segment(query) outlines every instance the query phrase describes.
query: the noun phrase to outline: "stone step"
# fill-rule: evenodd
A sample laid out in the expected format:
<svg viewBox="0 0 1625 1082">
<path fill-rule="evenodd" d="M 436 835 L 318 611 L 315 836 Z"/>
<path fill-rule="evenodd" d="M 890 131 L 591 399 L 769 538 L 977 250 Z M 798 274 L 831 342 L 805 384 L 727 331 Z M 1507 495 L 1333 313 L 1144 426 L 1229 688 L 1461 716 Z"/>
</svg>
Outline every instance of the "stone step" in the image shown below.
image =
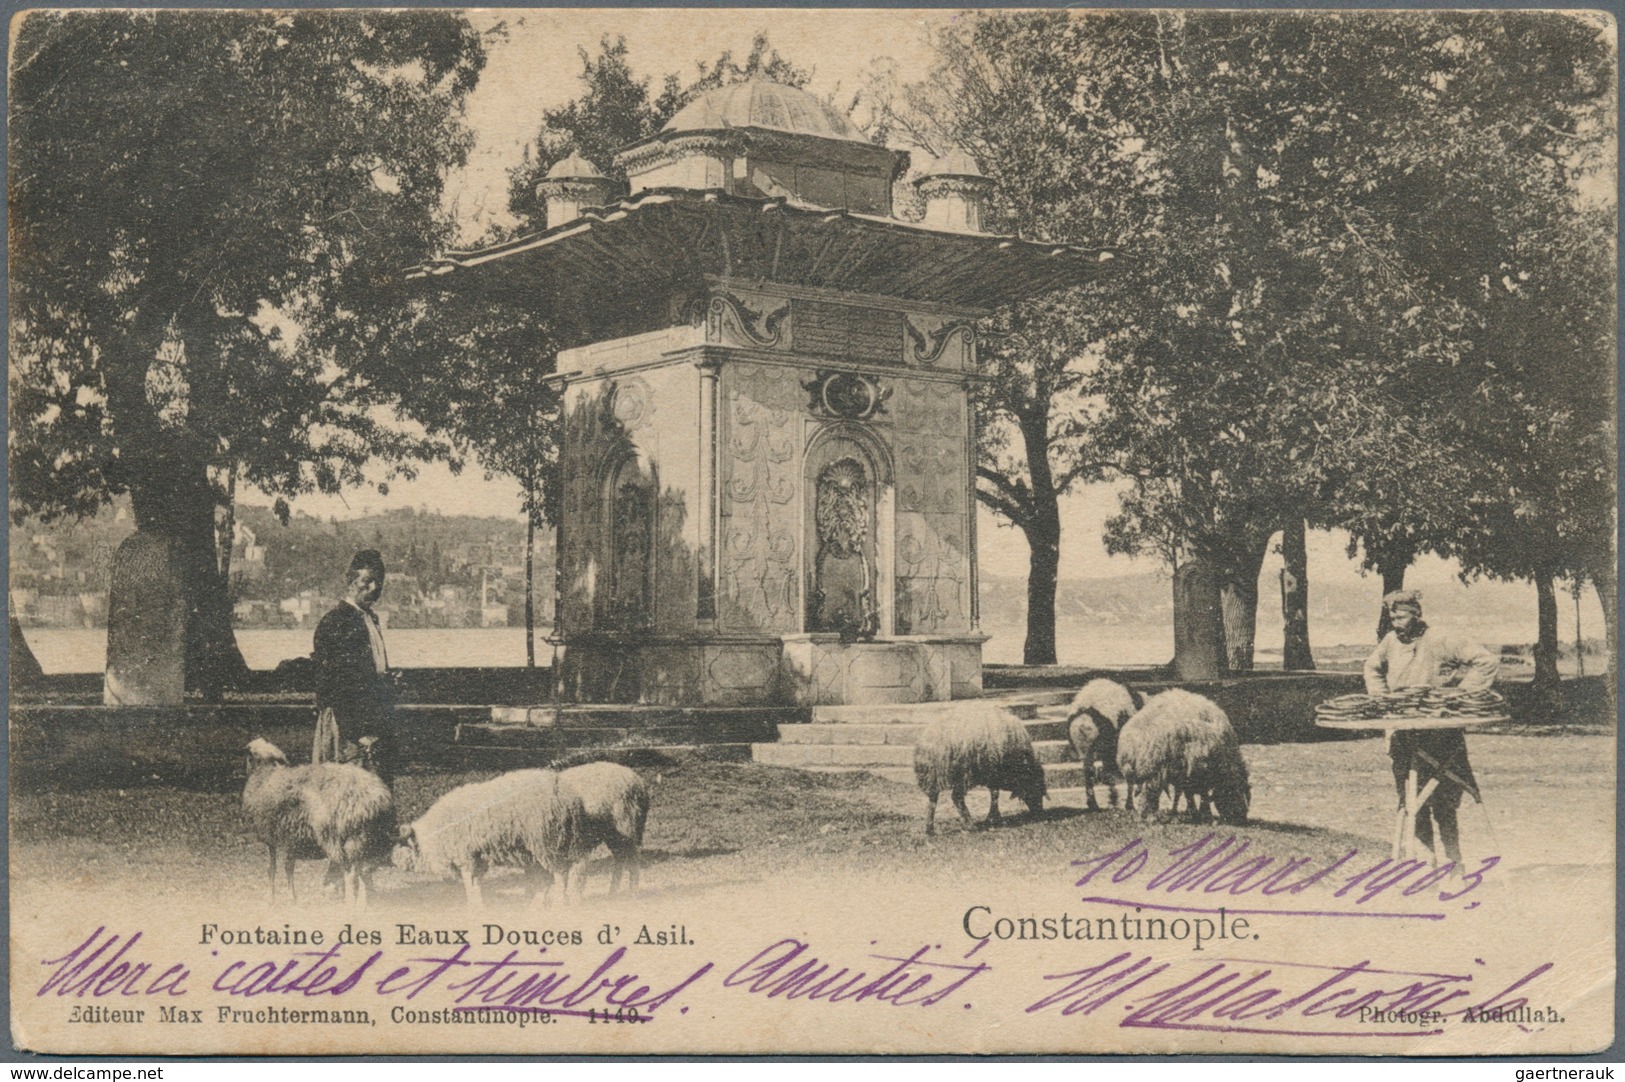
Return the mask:
<svg viewBox="0 0 1625 1082">
<path fill-rule="evenodd" d="M 694 708 L 628 705 L 596 705 L 570 704 L 559 708 L 548 706 L 499 706 L 490 709 L 490 724 L 494 726 L 525 727 L 545 731 L 578 729 L 585 730 L 639 732 L 683 728 L 706 734 L 704 739 L 737 742 L 772 739 L 777 725 L 807 721 L 810 713 L 803 707 L 722 707 Z"/>
<path fill-rule="evenodd" d="M 1030 694 L 927 703 L 844 705 L 821 705 L 811 707 L 811 721 L 816 724 L 921 725 L 953 713 L 983 710 L 990 703 L 1006 710 L 1023 720 L 1035 718 L 1041 706 L 1047 705 L 1046 699 L 1054 697 L 1050 692 Z"/>
<path fill-rule="evenodd" d="M 526 725 L 492 725 L 483 721 L 466 721 L 452 729 L 452 746 L 464 749 L 501 749 L 542 752 L 550 757 L 585 747 L 620 747 L 631 750 L 712 747 L 733 747 L 744 750 L 743 759 L 749 759 L 750 742 L 734 739 L 718 739 L 716 733 L 707 733 L 691 726 L 662 726 L 650 729 L 572 728 L 552 729 Z"/>
<path fill-rule="evenodd" d="M 756 762 L 769 765 L 793 767 L 828 766 L 867 767 L 912 767 L 914 753 L 913 744 L 757 743 L 752 745 L 752 757 Z M 1043 740 L 1034 742 L 1034 749 L 1042 764 L 1064 764 L 1073 758 L 1070 746 L 1066 741 Z"/>
<path fill-rule="evenodd" d="M 912 745 L 925 726 L 921 724 L 835 724 L 814 722 L 807 724 L 778 725 L 778 741 L 783 744 L 813 744 Z M 1028 721 L 1024 725 L 1033 740 L 1066 740 L 1067 726 L 1064 720 L 1051 721 Z"/>
<path fill-rule="evenodd" d="M 917 781 L 912 767 L 884 766 L 806 765 L 798 768 L 815 773 L 843 773 L 862 772 L 912 787 L 917 787 Z M 1045 764 L 1046 788 L 1052 793 L 1063 791 L 1076 794 L 1077 800 L 1071 802 L 1081 805 L 1083 797 L 1081 768 L 1075 762 Z M 945 795 L 943 801 L 944 807 L 948 806 Z"/>
<path fill-rule="evenodd" d="M 528 767 L 545 767 L 567 749 L 539 745 L 525 746 L 455 745 L 438 753 L 437 762 L 448 763 L 459 770 L 510 770 Z M 712 743 L 706 744 L 657 745 L 614 749 L 613 759 L 635 768 L 656 768 L 673 762 L 694 761 L 750 762 L 752 745 L 744 743 Z"/>
</svg>

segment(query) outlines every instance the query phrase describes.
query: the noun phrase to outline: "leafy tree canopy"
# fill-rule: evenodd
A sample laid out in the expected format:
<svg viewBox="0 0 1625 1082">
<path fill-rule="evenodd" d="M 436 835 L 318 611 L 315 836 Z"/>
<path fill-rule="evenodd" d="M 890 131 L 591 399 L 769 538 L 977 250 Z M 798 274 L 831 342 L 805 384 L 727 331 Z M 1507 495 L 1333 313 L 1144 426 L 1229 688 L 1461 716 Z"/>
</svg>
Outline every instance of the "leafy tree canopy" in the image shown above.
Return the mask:
<svg viewBox="0 0 1625 1082">
<path fill-rule="evenodd" d="M 429 12 L 306 13 L 36 12 L 23 20 L 15 44 L 10 120 L 12 258 L 11 495 L 13 513 L 85 513 L 118 492 L 135 488 L 137 517 L 160 520 L 167 471 L 177 463 L 236 466 L 245 480 L 271 493 L 330 492 L 360 480 L 370 457 L 398 458 L 425 447 L 379 423 L 380 397 L 357 362 L 359 346 L 393 307 L 387 296 L 397 273 L 451 236 L 440 208 L 443 176 L 470 148 L 460 110 L 484 63 L 482 42 L 461 17 Z M 176 363 L 153 369 L 160 352 Z"/>
<path fill-rule="evenodd" d="M 374 459 L 397 463 L 438 449 L 388 423 L 389 401 L 369 375 L 370 345 L 400 312 L 398 274 L 446 241 L 451 224 L 441 210 L 443 178 L 470 149 L 461 109 L 485 62 L 482 40 L 459 15 L 435 12 L 36 11 L 23 16 L 14 42 L 9 121 L 11 228 L 10 508 L 12 515 L 82 515 L 127 491 L 141 530 L 169 544 L 187 598 L 189 685 L 211 696 L 243 666 L 232 639 L 216 528 L 239 480 L 283 497 L 360 483 Z"/>
</svg>

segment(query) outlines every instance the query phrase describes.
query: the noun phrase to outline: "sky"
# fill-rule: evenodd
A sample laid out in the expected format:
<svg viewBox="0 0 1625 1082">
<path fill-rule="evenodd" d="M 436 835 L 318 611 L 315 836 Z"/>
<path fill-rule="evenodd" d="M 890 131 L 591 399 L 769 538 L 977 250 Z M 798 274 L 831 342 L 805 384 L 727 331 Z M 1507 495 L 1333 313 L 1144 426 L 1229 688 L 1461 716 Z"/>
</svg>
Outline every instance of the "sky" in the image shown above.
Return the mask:
<svg viewBox="0 0 1625 1082">
<path fill-rule="evenodd" d="M 506 38 L 492 42 L 480 83 L 468 102 L 467 119 L 477 138 L 468 166 L 448 184 L 448 205 L 460 217 L 464 242 L 472 242 L 493 222 L 506 220 L 506 170 L 519 162 L 536 133 L 544 109 L 560 106 L 579 93 L 580 48 L 595 54 L 602 37 L 625 36 L 632 70 L 650 77 L 655 88 L 667 71 L 692 76 L 699 61 L 710 62 L 727 49 L 742 61 L 759 30 L 792 64 L 812 70 L 811 92 L 847 97 L 864 84 L 867 72 L 884 59 L 904 81 L 922 79 L 929 67 L 924 44 L 927 25 L 955 19 L 952 11 L 877 10 L 864 12 L 861 22 L 850 11 L 779 9 L 482 10 L 470 13 L 480 30 L 503 26 Z M 403 507 L 521 519 L 517 484 L 504 476 L 486 480 L 475 465 L 455 477 L 445 465 L 428 464 L 415 482 L 395 480 L 386 499 L 369 490 L 352 490 L 341 497 L 303 497 L 294 508 L 319 517 L 355 517 Z M 1090 485 L 1069 496 L 1063 504 L 1062 577 L 1099 578 L 1156 570 L 1161 562 L 1153 558 L 1108 557 L 1100 541 L 1105 521 L 1116 509 L 1116 489 L 1110 485 Z M 983 508 L 978 525 L 979 565 L 986 575 L 1025 577 L 1028 549 L 1019 532 Z M 1310 581 L 1363 580 L 1356 563 L 1345 556 L 1346 536 L 1314 531 L 1309 537 Z M 1408 575 L 1408 584 L 1422 586 L 1452 581 L 1457 569 L 1446 561 L 1423 557 Z M 1267 576 L 1279 568 L 1279 557 L 1272 554 L 1264 566 Z M 1381 583 L 1365 576 L 1375 597 Z M 244 502 L 270 502 L 246 493 Z"/>
</svg>

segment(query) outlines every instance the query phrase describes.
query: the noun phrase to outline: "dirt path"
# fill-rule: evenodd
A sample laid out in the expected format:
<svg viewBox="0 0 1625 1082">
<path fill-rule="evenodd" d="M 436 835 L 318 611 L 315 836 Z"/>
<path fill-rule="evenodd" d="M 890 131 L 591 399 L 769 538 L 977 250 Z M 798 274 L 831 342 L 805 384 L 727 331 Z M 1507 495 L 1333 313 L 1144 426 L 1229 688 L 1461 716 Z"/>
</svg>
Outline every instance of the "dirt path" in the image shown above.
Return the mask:
<svg viewBox="0 0 1625 1082">
<path fill-rule="evenodd" d="M 1002 830 L 963 832 L 944 800 L 942 832 L 929 842 L 922 834 L 924 798 L 913 787 L 864 775 L 814 775 L 747 764 L 691 763 L 649 771 L 655 797 L 645 853 L 647 888 L 683 894 L 810 869 L 961 880 L 989 875 L 1047 874 L 1078 858 L 1140 834 L 1173 845 L 1206 829 L 1181 824 L 1147 825 L 1120 811 L 1084 813 L 1081 789 L 1054 793 L 1050 814 L 1035 823 L 1018 814 Z M 253 897 L 264 887 L 264 852 L 240 812 L 238 794 L 158 788 L 11 794 L 11 855 L 14 883 L 49 882 L 91 892 Z M 1483 808 L 1463 807 L 1463 842 L 1471 856 L 1496 852 L 1507 868 L 1606 864 L 1612 860 L 1615 762 L 1613 735 L 1473 736 L 1469 747 L 1485 796 Z M 1237 832 L 1283 854 L 1325 855 L 1355 846 L 1380 853 L 1387 846 L 1394 808 L 1388 764 L 1380 738 L 1353 741 L 1247 746 L 1253 789 L 1253 823 Z M 403 777 L 396 793 L 405 819 L 419 814 L 441 791 L 483 775 L 424 772 Z M 387 869 L 380 873 L 380 893 L 405 903 L 457 901 L 458 888 Z M 301 879 L 313 890 L 318 867 L 307 862 Z M 970 801 L 975 815 L 985 810 L 985 794 Z"/>
</svg>

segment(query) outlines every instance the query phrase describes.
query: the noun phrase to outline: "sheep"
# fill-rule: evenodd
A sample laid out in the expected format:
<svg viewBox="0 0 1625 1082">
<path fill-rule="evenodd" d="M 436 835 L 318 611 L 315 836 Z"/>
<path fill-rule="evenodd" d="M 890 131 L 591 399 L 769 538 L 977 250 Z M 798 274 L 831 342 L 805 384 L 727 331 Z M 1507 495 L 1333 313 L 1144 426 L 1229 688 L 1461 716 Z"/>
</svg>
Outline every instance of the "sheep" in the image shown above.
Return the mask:
<svg viewBox="0 0 1625 1082">
<path fill-rule="evenodd" d="M 275 903 L 280 869 L 286 881 L 289 900 L 295 902 L 294 861 L 326 857 L 341 873 L 345 900 L 362 909 L 366 906 L 368 886 L 366 876 L 372 865 L 386 861 L 397 824 L 391 791 L 373 773 L 353 764 L 327 763 L 290 767 L 283 751 L 262 738 L 255 738 L 247 747 L 247 779 L 243 793 L 243 806 L 269 853 L 270 898 Z"/>
<path fill-rule="evenodd" d="M 581 799 L 584 816 L 584 829 L 571 853 L 572 861 L 584 861 L 603 843 L 612 856 L 610 894 L 618 893 L 623 869 L 627 875 L 629 891 L 637 891 L 639 876 L 638 856 L 642 842 L 650 804 L 649 790 L 641 777 L 629 767 L 611 761 L 595 760 L 568 765 L 572 760 L 557 761 L 552 768 L 561 770 L 558 784 Z M 585 876 L 583 868 L 576 876 L 578 892 L 584 892 Z"/>
<path fill-rule="evenodd" d="M 1124 723 L 1145 704 L 1139 693 L 1110 680 L 1094 679 L 1085 684 L 1071 701 L 1068 717 L 1068 738 L 1081 763 L 1087 807 L 1093 811 L 1099 808 L 1095 795 L 1096 763 L 1103 767 L 1098 777 L 1106 784 L 1110 803 L 1114 808 L 1119 801 L 1114 781 L 1119 778 L 1116 761 L 1118 734 Z"/>
<path fill-rule="evenodd" d="M 474 910 L 484 905 L 480 882 L 490 864 L 523 867 L 536 895 L 545 905 L 556 873 L 562 878 L 567 899 L 572 853 L 580 844 L 586 827 L 582 800 L 574 791 L 560 785 L 560 773 L 543 768 L 508 772 L 487 781 L 460 786 L 444 794 L 417 821 L 402 827 L 392 857 L 395 867 L 462 879 L 467 905 Z"/>
<path fill-rule="evenodd" d="M 964 797 L 968 789 L 985 786 L 990 790 L 990 808 L 986 824 L 999 820 L 998 800 L 1001 788 L 1022 800 L 1033 815 L 1041 813 L 1046 790 L 1044 774 L 1025 726 L 1011 714 L 989 703 L 978 708 L 961 709 L 929 723 L 920 734 L 914 747 L 914 765 L 917 782 L 928 799 L 925 832 L 930 837 L 935 831 L 936 806 L 940 792 L 947 788 L 963 823 L 971 823 Z"/>
<path fill-rule="evenodd" d="M 1209 699 L 1181 689 L 1171 689 L 1152 697 L 1123 727 L 1118 737 L 1117 764 L 1127 784 L 1131 806 L 1137 793 L 1142 818 L 1155 816 L 1163 792 L 1171 791 L 1173 809 L 1183 795 L 1188 815 L 1205 819 L 1216 812 L 1223 823 L 1245 823 L 1251 796 L 1247 772 L 1236 735 L 1223 711 Z"/>
</svg>

